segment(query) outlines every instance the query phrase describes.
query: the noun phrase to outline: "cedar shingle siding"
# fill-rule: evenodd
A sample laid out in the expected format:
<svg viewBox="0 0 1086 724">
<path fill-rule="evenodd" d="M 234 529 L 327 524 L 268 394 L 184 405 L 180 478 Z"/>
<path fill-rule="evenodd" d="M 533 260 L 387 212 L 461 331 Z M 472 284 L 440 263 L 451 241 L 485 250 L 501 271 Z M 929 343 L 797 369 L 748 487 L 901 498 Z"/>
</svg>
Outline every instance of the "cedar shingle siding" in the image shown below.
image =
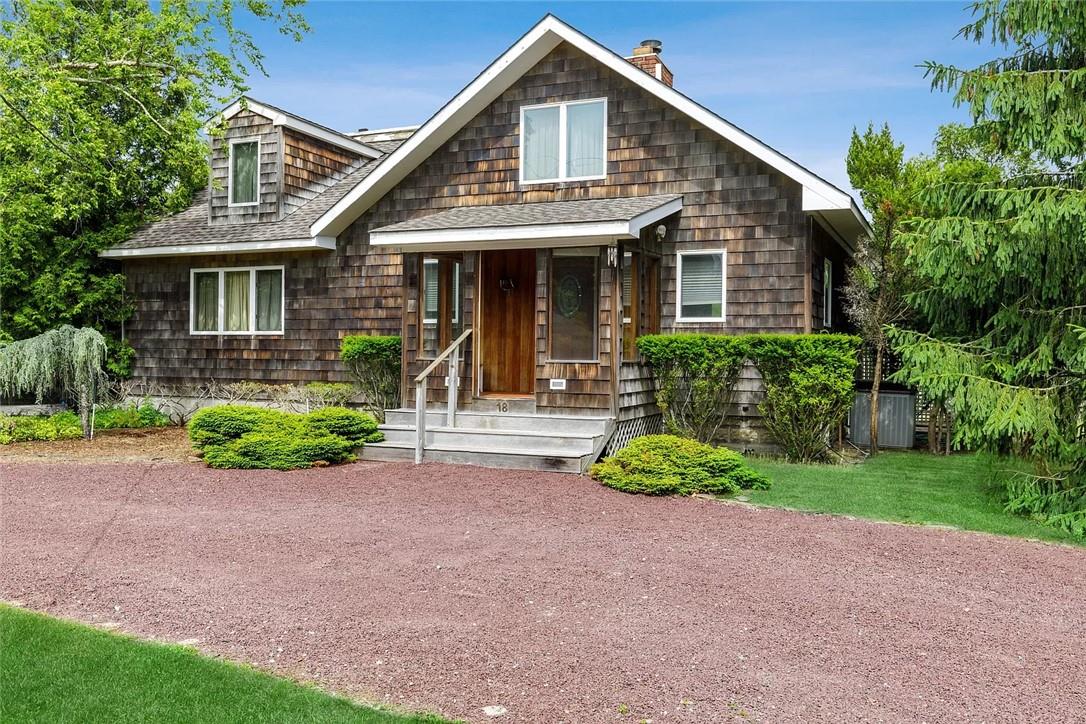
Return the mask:
<svg viewBox="0 0 1086 724">
<path fill-rule="evenodd" d="M 683 211 L 668 220 L 663 248 L 661 325 L 664 331 L 802 331 L 822 317 L 810 302 L 808 222 L 801 208 L 801 187 L 564 43 L 541 61 L 340 235 L 337 251 L 233 257 L 194 257 L 125 262 L 125 269 L 137 312 L 127 329 L 138 354 L 134 374 L 166 382 L 195 382 L 209 378 L 296 382 L 343 379 L 337 357 L 340 336 L 350 333 L 400 333 L 404 290 L 416 302 L 418 286 L 406 287 L 400 254 L 376 253 L 368 248 L 369 230 L 456 207 L 672 194 L 683 194 Z M 606 180 L 518 185 L 519 119 L 521 105 L 604 97 L 608 97 L 608 156 Z M 286 264 L 285 336 L 279 337 L 196 337 L 188 335 L 188 269 L 242 263 Z M 727 248 L 727 324 L 675 325 L 675 250 Z M 600 361 L 590 369 L 549 369 L 545 362 L 546 299 L 538 300 L 538 379 L 568 376 L 570 394 L 601 395 L 611 390 L 611 354 L 602 337 L 611 334 L 612 273 L 601 250 Z M 259 120 L 243 113 L 236 117 L 238 137 L 265 131 Z M 465 257 L 466 321 L 472 318 L 473 255 Z M 225 190 L 211 197 L 212 220 L 224 221 Z M 547 393 L 545 383 L 536 403 L 562 408 L 571 400 Z M 225 179 L 225 154 L 212 154 L 213 177 Z M 409 338 L 415 335 L 418 315 L 408 307 L 403 324 Z M 260 219 L 279 207 L 261 194 Z M 305 163 L 342 165 L 342 159 L 321 156 Z M 537 273 L 545 280 L 547 254 L 539 253 Z M 279 164 L 267 164 L 266 174 L 279 174 Z M 412 358 L 415 341 L 406 339 Z M 405 281 L 418 285 L 412 272 Z M 263 157 L 273 145 L 261 145 Z"/>
</svg>

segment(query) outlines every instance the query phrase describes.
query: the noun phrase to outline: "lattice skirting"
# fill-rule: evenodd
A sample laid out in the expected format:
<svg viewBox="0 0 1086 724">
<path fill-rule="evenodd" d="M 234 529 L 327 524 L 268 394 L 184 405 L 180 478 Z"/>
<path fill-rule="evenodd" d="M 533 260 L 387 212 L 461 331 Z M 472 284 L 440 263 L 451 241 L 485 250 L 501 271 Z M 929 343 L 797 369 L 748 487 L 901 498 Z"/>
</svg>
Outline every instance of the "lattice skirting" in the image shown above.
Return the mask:
<svg viewBox="0 0 1086 724">
<path fill-rule="evenodd" d="M 661 413 L 622 421 L 616 424 L 615 431 L 604 451 L 604 456 L 609 456 L 628 445 L 631 440 L 640 436 L 662 433 L 663 426 Z"/>
</svg>

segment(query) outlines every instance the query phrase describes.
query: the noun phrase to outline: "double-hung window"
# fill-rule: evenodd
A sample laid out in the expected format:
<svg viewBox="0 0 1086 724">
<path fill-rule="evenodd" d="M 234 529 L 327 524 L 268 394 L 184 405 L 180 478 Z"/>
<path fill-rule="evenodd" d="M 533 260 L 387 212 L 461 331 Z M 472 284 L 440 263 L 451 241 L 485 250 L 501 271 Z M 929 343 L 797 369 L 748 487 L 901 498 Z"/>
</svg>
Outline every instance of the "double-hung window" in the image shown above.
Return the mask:
<svg viewBox="0 0 1086 724">
<path fill-rule="evenodd" d="M 725 321 L 726 296 L 726 250 L 708 252 L 696 251 L 678 252 L 678 288 L 679 306 L 678 321 L 699 322 L 721 322 Z"/>
<path fill-rule="evenodd" d="M 832 325 L 833 281 L 833 266 L 831 258 L 824 258 L 823 263 L 823 326 L 829 329 Z"/>
<path fill-rule="evenodd" d="M 254 205 L 258 203 L 259 182 L 259 162 L 260 144 L 258 139 L 244 139 L 231 141 L 229 147 L 228 184 L 229 206 L 243 206 Z"/>
<path fill-rule="evenodd" d="M 607 117 L 606 98 L 581 101 L 521 107 L 520 159 L 520 182 L 531 183 L 600 179 L 606 177 L 606 123 Z"/>
<path fill-rule="evenodd" d="M 284 268 L 280 266 L 209 269 L 192 269 L 190 275 L 190 330 L 192 334 L 283 334 L 284 288 L 283 284 Z"/>
</svg>

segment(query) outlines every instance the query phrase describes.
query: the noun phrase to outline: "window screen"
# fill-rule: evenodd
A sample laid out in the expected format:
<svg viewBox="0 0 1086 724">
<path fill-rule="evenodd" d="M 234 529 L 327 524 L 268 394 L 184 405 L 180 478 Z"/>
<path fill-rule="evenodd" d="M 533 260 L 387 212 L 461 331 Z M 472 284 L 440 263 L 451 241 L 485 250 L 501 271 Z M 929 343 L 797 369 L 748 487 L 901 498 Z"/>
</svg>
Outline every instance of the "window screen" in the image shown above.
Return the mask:
<svg viewBox="0 0 1086 724">
<path fill-rule="evenodd" d="M 712 252 L 701 254 L 683 254 L 679 256 L 680 292 L 680 316 L 684 318 L 703 319 L 722 319 L 724 315 L 724 252 Z"/>
</svg>

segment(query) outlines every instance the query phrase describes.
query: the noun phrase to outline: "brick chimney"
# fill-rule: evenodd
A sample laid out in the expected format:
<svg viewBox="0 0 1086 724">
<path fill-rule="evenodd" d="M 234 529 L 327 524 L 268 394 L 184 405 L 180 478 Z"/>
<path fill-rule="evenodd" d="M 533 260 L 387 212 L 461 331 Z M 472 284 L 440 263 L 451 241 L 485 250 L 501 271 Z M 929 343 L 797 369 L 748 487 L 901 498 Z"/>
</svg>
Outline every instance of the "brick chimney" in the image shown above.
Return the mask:
<svg viewBox="0 0 1086 724">
<path fill-rule="evenodd" d="M 634 48 L 632 56 L 625 58 L 632 64 L 669 86 L 673 86 L 673 74 L 661 60 L 662 44 L 660 40 L 648 39 L 641 42 L 639 46 Z"/>
</svg>

